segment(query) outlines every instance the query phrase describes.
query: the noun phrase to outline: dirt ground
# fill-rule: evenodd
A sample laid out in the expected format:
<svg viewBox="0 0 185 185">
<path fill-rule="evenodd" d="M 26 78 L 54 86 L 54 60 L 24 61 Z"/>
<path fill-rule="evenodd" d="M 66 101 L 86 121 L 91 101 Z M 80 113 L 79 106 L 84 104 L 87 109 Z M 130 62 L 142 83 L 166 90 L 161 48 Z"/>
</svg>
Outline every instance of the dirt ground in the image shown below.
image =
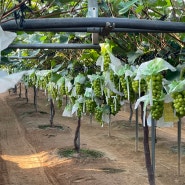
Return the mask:
<svg viewBox="0 0 185 185">
<path fill-rule="evenodd" d="M 57 110 L 54 120 L 54 125 L 61 125 L 64 129 L 55 128 L 39 129 L 37 125 L 44 125 L 49 124 L 50 115 L 49 114 L 49 103 L 43 92 L 40 91 L 38 95 L 38 112 L 35 112 L 33 101 L 33 90 L 29 89 L 29 101 L 27 104 L 23 92 L 21 97 L 16 94 L 12 94 L 5 93 L 0 95 L 0 185 L 74 185 L 78 184 L 83 185 L 145 185 L 149 184 L 148 182 L 143 149 L 143 131 L 141 125 L 139 129 L 139 147 L 137 153 L 135 150 L 135 122 L 129 123 L 128 120 L 129 113 L 127 108 L 124 108 L 116 117 L 112 117 L 111 136 L 108 136 L 108 126 L 101 127 L 93 118 L 92 125 L 87 115 L 82 118 L 81 135 L 81 148 L 101 151 L 105 155 L 101 158 L 86 158 L 80 157 L 66 158 L 58 156 L 58 150 L 62 148 L 73 147 L 73 142 L 75 130 L 77 123 L 77 117 L 70 118 L 62 117 L 62 110 Z M 181 159 L 181 175 L 178 177 L 178 166 L 177 153 L 171 149 L 177 146 L 177 129 L 175 124 L 173 128 L 157 128 L 156 159 L 156 185 L 185 185 L 185 156 L 183 155 Z M 182 129 L 182 145 L 184 150 L 185 142 L 185 127 L 183 122 Z"/>
</svg>

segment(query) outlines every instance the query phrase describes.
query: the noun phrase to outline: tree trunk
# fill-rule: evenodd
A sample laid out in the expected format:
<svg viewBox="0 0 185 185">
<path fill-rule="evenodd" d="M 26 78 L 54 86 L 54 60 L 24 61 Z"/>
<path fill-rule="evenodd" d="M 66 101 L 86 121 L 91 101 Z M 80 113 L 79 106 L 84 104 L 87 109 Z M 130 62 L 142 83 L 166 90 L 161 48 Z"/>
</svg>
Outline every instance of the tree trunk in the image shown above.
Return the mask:
<svg viewBox="0 0 185 185">
<path fill-rule="evenodd" d="M 131 101 L 129 101 L 130 113 L 129 121 L 131 124 L 133 115 L 133 110 Z"/>
<path fill-rule="evenodd" d="M 78 119 L 78 124 L 75 132 L 74 145 L 75 149 L 79 154 L 80 148 L 80 132 L 81 120 L 81 116 L 79 116 Z"/>
<path fill-rule="evenodd" d="M 28 89 L 26 85 L 25 87 L 25 95 L 26 101 L 28 104 Z"/>
<path fill-rule="evenodd" d="M 151 162 L 150 150 L 149 143 L 149 131 L 147 123 L 147 120 L 145 120 L 145 125 L 143 127 L 144 140 L 143 141 L 144 148 L 145 160 L 146 167 L 148 175 L 148 177 L 149 185 L 155 185 L 155 179 L 153 170 Z M 143 110 L 144 103 L 141 103 L 141 110 Z M 143 121 L 143 111 L 140 112 L 142 112 L 141 115 L 142 123 Z"/>
<path fill-rule="evenodd" d="M 15 85 L 13 91 L 13 93 L 17 94 L 17 85 Z"/>
<path fill-rule="evenodd" d="M 19 89 L 20 89 L 19 94 L 20 99 L 21 97 L 22 91 L 22 87 L 20 82 L 19 86 L 20 84 Z"/>
<path fill-rule="evenodd" d="M 34 106 L 37 113 L 37 89 L 35 85 L 34 87 Z"/>
<path fill-rule="evenodd" d="M 68 96 L 66 94 L 65 98 L 66 102 L 66 106 L 68 103 Z"/>
<path fill-rule="evenodd" d="M 55 109 L 54 105 L 53 100 L 54 99 L 50 98 L 50 126 L 53 127 L 53 121 L 55 114 Z"/>
</svg>

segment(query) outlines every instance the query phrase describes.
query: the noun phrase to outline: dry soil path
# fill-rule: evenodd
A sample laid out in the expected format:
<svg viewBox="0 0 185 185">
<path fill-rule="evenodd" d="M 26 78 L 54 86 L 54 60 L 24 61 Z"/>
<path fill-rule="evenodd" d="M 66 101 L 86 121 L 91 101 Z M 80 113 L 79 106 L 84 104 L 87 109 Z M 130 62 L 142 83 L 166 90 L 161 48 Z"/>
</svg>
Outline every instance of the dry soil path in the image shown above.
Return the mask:
<svg viewBox="0 0 185 185">
<path fill-rule="evenodd" d="M 111 137 L 108 137 L 108 126 L 101 127 L 94 122 L 89 125 L 89 118 L 85 117 L 82 119 L 81 136 L 81 145 L 85 148 L 100 150 L 105 154 L 105 158 L 97 160 L 91 159 L 81 159 L 67 160 L 59 158 L 54 152 L 59 148 L 73 145 L 73 138 L 76 127 L 76 119 L 62 118 L 60 112 L 55 114 L 55 123 L 60 123 L 65 128 L 69 128 L 62 131 L 52 129 L 44 130 L 38 129 L 38 124 L 46 124 L 48 121 L 49 114 L 42 115 L 38 114 L 24 114 L 31 111 L 32 103 L 25 104 L 23 100 L 14 96 L 7 98 L 8 93 L 0 95 L 0 181 L 0 185 L 78 185 L 76 184 L 86 185 L 148 185 L 147 174 L 145 166 L 142 139 L 142 127 L 140 130 L 139 151 L 135 153 L 135 131 L 133 127 L 125 128 L 126 124 L 117 124 L 116 121 L 111 129 Z M 156 145 L 156 185 L 181 185 L 185 184 L 185 156 L 182 157 L 182 175 L 179 179 L 177 175 L 177 155 L 170 152 L 170 147 L 175 144 L 176 145 L 177 132 L 176 128 L 162 128 L 157 130 L 158 143 Z M 39 95 L 39 109 L 48 112 L 44 96 Z M 124 171 L 120 173 L 105 173 L 104 167 L 114 169 L 120 169 Z M 123 122 L 123 117 L 128 116 L 128 112 L 123 111 L 114 119 Z M 185 145 L 185 129 L 182 129 L 182 144 Z"/>
<path fill-rule="evenodd" d="M 42 163 L 37 155 L 33 146 L 27 141 L 25 137 L 23 128 L 22 128 L 17 120 L 15 115 L 5 100 L 5 95 L 0 95 L 0 103 L 1 107 L 0 116 L 0 156 L 0 184 L 3 185 L 44 185 L 49 185 L 51 184 L 48 179 L 42 167 Z"/>
</svg>

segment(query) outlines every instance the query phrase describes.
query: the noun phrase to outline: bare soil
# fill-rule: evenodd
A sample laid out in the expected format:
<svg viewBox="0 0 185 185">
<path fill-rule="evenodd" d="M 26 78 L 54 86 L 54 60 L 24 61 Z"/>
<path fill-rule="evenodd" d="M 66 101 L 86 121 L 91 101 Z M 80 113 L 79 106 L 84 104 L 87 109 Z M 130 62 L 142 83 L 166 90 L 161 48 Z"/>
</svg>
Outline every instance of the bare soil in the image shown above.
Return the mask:
<svg viewBox="0 0 185 185">
<path fill-rule="evenodd" d="M 23 93 L 21 98 L 16 94 L 11 94 L 5 93 L 0 95 L 0 185 L 74 185 L 78 184 L 83 185 L 145 185 L 149 184 L 145 164 L 143 145 L 143 135 L 142 124 L 139 128 L 139 146 L 138 151 L 135 151 L 135 125 L 134 116 L 131 124 L 128 120 L 129 116 L 129 110 L 126 106 L 117 116 L 112 117 L 111 126 L 111 134 L 109 137 L 109 130 L 106 124 L 102 127 L 93 119 L 91 124 L 88 116 L 83 116 L 81 123 L 82 123 L 80 132 L 81 136 L 81 148 L 85 149 L 94 150 L 102 152 L 104 156 L 100 158 L 82 157 L 78 155 L 69 158 L 58 156 L 59 149 L 73 148 L 73 142 L 75 131 L 77 124 L 77 117 L 62 117 L 62 110 L 56 110 L 56 114 L 54 120 L 54 124 L 63 127 L 63 129 L 55 128 L 38 129 L 38 125 L 45 125 L 49 124 L 50 115 L 49 108 L 49 103 L 43 92 L 39 91 L 38 98 L 38 112 L 35 112 L 33 101 L 33 90 L 29 89 L 29 101 L 27 104 Z M 174 128 L 157 128 L 156 159 L 156 185 L 185 185 L 185 153 L 184 151 L 181 160 L 181 173 L 179 177 L 178 172 L 178 167 L 177 152 L 171 149 L 177 146 L 177 128 L 175 123 Z M 182 128 L 182 146 L 185 147 L 185 127 L 183 121 Z"/>
</svg>

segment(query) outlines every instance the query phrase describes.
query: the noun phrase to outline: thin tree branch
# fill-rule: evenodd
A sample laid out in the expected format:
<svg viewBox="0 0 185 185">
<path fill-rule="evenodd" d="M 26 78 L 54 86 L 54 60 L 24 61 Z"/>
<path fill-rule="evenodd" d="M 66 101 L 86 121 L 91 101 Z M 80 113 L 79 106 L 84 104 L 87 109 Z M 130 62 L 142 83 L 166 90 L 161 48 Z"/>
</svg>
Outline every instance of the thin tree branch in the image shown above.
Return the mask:
<svg viewBox="0 0 185 185">
<path fill-rule="evenodd" d="M 27 0 L 25 0 L 15 6 L 11 9 L 3 14 L 2 19 L 6 18 L 7 16 L 11 14 L 15 11 L 19 9 L 21 5 L 27 2 Z"/>
<path fill-rule="evenodd" d="M 176 14 L 176 10 L 172 1 L 173 0 L 170 0 L 170 1 L 172 8 L 173 15 L 176 20 L 178 20 Z"/>
</svg>

